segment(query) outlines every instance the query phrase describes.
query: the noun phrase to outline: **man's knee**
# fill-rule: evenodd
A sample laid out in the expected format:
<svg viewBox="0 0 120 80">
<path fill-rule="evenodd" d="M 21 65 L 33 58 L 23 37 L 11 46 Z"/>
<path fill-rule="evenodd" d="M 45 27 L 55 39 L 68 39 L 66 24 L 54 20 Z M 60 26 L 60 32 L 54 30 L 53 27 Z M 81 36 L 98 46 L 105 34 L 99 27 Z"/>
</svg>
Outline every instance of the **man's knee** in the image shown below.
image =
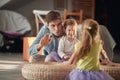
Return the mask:
<svg viewBox="0 0 120 80">
<path fill-rule="evenodd" d="M 51 55 L 47 55 L 45 59 L 45 62 L 55 62 L 55 61 Z"/>
<path fill-rule="evenodd" d="M 32 55 L 29 60 L 30 63 L 34 62 L 38 62 L 43 61 L 45 60 L 45 56 L 44 55 L 34 54 L 36 55 Z"/>
</svg>

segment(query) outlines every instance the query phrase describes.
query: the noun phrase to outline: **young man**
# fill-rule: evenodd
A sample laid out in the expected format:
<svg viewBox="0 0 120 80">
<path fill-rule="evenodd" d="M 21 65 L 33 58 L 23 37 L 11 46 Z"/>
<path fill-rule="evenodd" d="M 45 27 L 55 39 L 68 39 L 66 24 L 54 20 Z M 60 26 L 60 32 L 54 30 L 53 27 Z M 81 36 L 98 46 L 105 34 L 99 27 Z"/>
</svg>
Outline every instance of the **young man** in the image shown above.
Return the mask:
<svg viewBox="0 0 120 80">
<path fill-rule="evenodd" d="M 63 36 L 64 32 L 63 33 L 62 23 L 62 19 L 60 13 L 56 11 L 50 11 L 46 16 L 46 20 L 47 24 L 43 26 L 37 35 L 36 39 L 35 40 L 31 46 L 29 48 L 28 52 L 31 57 L 30 58 L 30 62 L 37 62 L 41 60 L 41 56 L 40 53 L 38 53 L 41 49 L 42 47 L 43 49 L 43 53 L 45 56 L 49 54 L 51 51 L 56 51 L 57 53 L 58 44 L 60 37 Z"/>
</svg>

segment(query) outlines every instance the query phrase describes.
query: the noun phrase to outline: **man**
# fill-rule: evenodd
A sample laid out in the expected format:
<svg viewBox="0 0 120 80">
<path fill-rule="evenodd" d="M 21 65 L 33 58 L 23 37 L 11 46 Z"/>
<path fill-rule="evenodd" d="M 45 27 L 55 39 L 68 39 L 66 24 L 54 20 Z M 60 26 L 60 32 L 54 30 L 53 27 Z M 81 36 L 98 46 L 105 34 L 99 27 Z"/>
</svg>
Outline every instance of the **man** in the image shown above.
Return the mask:
<svg viewBox="0 0 120 80">
<path fill-rule="evenodd" d="M 36 62 L 41 61 L 41 56 L 39 52 L 41 49 L 42 47 L 43 49 L 43 53 L 45 56 L 49 54 L 51 51 L 56 51 L 57 53 L 58 44 L 60 37 L 63 36 L 64 32 L 63 33 L 62 23 L 62 19 L 60 13 L 56 11 L 50 11 L 46 16 L 46 20 L 47 24 L 42 27 L 35 40 L 31 46 L 29 48 L 28 52 L 31 57 L 30 58 L 30 62 Z M 48 56 L 47 58 L 49 58 Z"/>
</svg>

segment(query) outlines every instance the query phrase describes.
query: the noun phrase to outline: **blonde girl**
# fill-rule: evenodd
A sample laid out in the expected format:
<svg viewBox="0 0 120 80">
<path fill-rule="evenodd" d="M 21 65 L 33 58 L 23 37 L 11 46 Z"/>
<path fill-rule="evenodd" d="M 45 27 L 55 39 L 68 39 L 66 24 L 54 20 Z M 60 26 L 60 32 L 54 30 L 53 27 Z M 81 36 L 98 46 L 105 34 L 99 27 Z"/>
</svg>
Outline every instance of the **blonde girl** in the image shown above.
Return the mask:
<svg viewBox="0 0 120 80">
<path fill-rule="evenodd" d="M 102 49 L 102 46 L 101 41 L 99 37 L 99 26 L 98 22 L 94 21 L 96 20 L 91 19 L 87 19 L 83 22 L 82 29 L 82 37 L 80 41 L 81 42 L 78 42 L 75 46 L 75 51 L 71 57 L 66 63 L 71 64 L 75 64 L 76 66 L 76 68 L 72 70 L 68 76 L 67 75 L 66 80 L 115 80 L 112 77 L 105 72 L 100 70 L 100 64 L 99 57 L 101 53 Z"/>
</svg>

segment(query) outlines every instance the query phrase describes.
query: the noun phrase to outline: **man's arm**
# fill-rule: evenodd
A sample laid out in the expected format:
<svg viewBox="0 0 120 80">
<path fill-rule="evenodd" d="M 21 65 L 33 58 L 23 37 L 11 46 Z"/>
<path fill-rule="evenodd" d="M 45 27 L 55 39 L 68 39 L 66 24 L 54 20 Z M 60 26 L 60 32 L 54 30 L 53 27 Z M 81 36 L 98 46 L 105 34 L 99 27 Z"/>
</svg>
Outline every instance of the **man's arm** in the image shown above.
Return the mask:
<svg viewBox="0 0 120 80">
<path fill-rule="evenodd" d="M 49 28 L 48 30 L 47 26 L 43 25 L 45 26 L 42 26 L 39 32 L 40 33 L 38 33 L 36 38 L 32 44 L 29 48 L 28 50 L 28 54 L 31 55 L 38 53 L 39 49 L 38 51 L 39 46 L 38 48 L 39 45 L 38 45 L 41 39 L 46 33 L 50 33 Z"/>
<path fill-rule="evenodd" d="M 52 40 L 52 39 L 49 34 L 50 33 L 46 33 L 41 39 L 37 47 L 38 54 L 42 54 L 40 53 L 44 51 L 41 51 L 44 49 L 41 49 L 45 46 L 49 45 Z"/>
</svg>

